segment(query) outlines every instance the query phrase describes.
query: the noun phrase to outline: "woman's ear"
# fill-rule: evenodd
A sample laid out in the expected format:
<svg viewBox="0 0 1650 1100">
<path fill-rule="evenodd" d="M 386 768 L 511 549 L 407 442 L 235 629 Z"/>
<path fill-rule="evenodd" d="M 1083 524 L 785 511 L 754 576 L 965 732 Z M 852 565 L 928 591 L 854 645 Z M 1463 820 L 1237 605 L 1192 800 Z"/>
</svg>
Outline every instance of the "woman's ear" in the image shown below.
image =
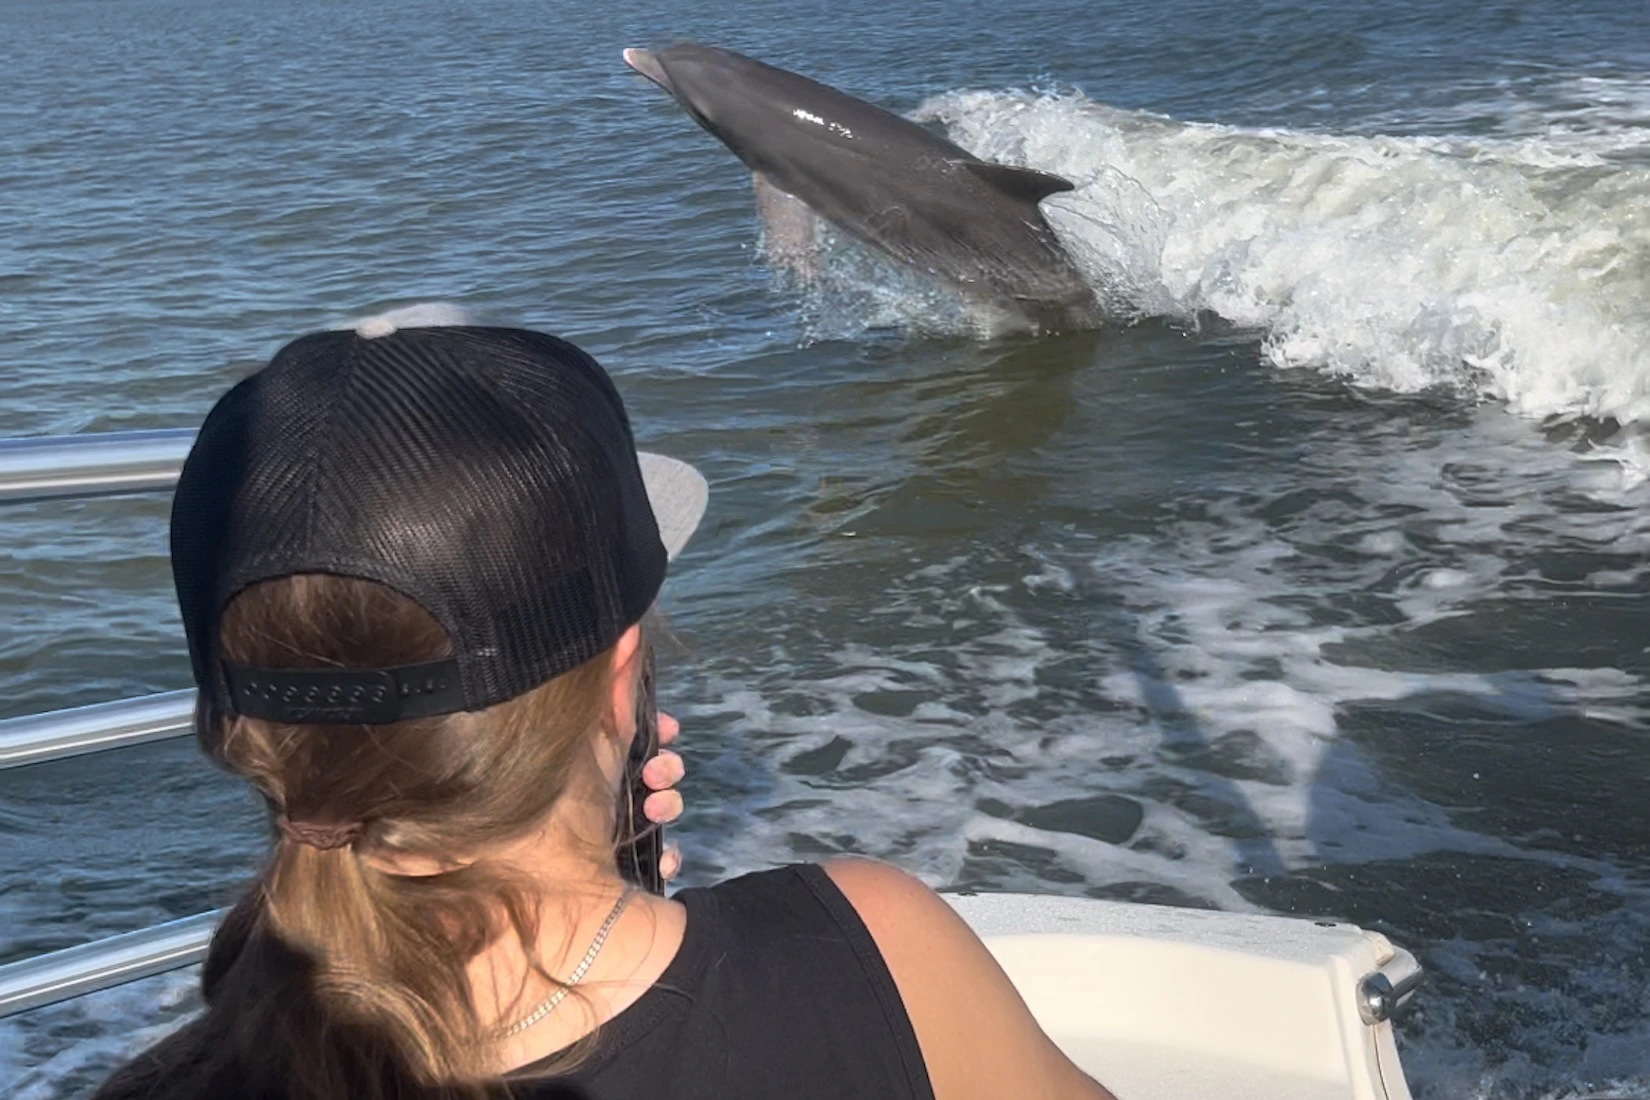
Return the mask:
<svg viewBox="0 0 1650 1100">
<path fill-rule="evenodd" d="M 611 728 L 627 747 L 635 732 L 635 713 L 638 672 L 637 664 L 641 655 L 641 626 L 635 623 L 623 633 L 613 647 L 610 687 L 610 710 Z"/>
<path fill-rule="evenodd" d="M 612 650 L 612 659 L 616 672 L 628 665 L 635 657 L 640 647 L 641 627 L 638 622 L 626 629 L 615 643 Z"/>
</svg>

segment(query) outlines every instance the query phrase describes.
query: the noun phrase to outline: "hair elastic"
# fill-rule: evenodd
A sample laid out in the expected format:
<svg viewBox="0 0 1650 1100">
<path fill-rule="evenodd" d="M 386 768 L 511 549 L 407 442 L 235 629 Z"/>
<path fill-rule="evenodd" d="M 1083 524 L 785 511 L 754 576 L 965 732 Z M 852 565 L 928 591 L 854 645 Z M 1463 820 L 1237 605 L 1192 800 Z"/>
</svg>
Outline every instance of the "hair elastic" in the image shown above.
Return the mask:
<svg viewBox="0 0 1650 1100">
<path fill-rule="evenodd" d="M 294 821 L 282 814 L 276 817 L 275 824 L 282 833 L 297 842 L 322 850 L 330 850 L 351 845 L 362 835 L 365 825 L 361 821 L 327 824 L 303 821 Z"/>
</svg>

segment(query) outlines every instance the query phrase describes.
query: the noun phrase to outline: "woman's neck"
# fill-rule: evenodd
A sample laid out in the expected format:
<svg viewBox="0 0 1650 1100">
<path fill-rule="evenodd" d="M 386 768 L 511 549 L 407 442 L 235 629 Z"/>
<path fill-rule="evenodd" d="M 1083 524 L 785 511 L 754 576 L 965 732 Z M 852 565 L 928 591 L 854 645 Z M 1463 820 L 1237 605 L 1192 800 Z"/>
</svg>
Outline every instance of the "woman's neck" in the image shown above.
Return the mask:
<svg viewBox="0 0 1650 1100">
<path fill-rule="evenodd" d="M 562 996 L 551 1011 L 515 1033 L 500 1036 L 495 1056 L 501 1072 L 538 1062 L 584 1038 L 644 995 L 673 959 L 685 933 L 686 911 L 679 903 L 635 890 L 614 875 L 607 890 L 576 899 L 571 894 L 541 910 L 535 954 L 537 967 L 515 937 L 503 937 L 476 959 L 470 968 L 476 1007 L 484 1024 L 500 1034 L 530 1017 L 572 977 L 616 908 L 618 912 L 578 985 Z"/>
<path fill-rule="evenodd" d="M 531 900 L 538 923 L 532 944 L 526 944 L 508 927 L 469 965 L 473 1000 L 482 1026 L 502 1032 L 533 1013 L 577 969 L 620 897 L 634 890 L 618 873 L 612 840 L 616 796 L 606 777 L 597 773 L 564 794 L 541 829 L 489 855 L 539 887 Z M 538 1061 L 584 1037 L 642 995 L 673 958 L 685 928 L 685 912 L 679 904 L 640 892 L 631 895 L 575 991 L 568 994 L 543 1019 L 499 1042 L 498 1065 L 507 1069 Z"/>
</svg>

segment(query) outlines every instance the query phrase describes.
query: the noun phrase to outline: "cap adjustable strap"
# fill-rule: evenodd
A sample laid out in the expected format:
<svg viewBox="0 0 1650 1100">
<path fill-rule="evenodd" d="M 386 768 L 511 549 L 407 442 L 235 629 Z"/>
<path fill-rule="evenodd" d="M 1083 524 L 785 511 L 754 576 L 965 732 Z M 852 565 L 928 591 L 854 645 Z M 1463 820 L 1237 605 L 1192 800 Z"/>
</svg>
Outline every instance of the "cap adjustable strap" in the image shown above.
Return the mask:
<svg viewBox="0 0 1650 1100">
<path fill-rule="evenodd" d="M 403 720 L 457 712 L 465 709 L 457 659 L 444 660 L 384 669 L 267 669 L 222 663 L 235 712 L 243 716 L 294 724 L 385 724 Z"/>
</svg>

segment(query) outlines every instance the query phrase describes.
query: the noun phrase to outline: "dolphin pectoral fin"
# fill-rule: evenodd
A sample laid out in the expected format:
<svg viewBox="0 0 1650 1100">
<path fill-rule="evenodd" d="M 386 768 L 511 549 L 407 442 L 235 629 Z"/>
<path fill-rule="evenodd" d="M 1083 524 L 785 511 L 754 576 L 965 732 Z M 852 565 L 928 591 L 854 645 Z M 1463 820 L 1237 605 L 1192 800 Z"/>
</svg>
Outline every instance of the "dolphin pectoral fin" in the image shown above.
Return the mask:
<svg viewBox="0 0 1650 1100">
<path fill-rule="evenodd" d="M 775 186 L 760 173 L 752 173 L 756 205 L 763 232 L 763 251 L 769 262 L 785 269 L 804 282 L 811 282 L 817 275 L 817 215 L 801 200 Z"/>
<path fill-rule="evenodd" d="M 1075 190 L 1075 185 L 1062 177 L 1031 169 L 978 160 L 959 160 L 952 162 L 970 171 L 994 188 L 1012 197 L 1035 204 L 1052 194 Z"/>
</svg>

